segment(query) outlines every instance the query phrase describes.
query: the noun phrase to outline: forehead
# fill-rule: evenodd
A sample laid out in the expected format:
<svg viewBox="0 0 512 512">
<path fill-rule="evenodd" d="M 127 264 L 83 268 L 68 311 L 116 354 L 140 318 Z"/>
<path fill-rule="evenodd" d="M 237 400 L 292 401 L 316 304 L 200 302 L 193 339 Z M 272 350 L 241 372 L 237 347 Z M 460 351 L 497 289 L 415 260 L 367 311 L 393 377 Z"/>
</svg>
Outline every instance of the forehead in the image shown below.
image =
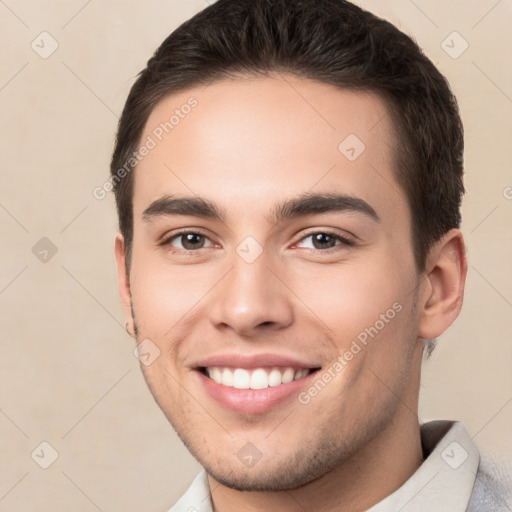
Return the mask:
<svg viewBox="0 0 512 512">
<path fill-rule="evenodd" d="M 276 200 L 306 192 L 339 192 L 360 197 L 383 208 L 390 200 L 400 215 L 407 215 L 404 196 L 393 174 L 396 143 L 391 119 L 386 104 L 374 93 L 353 91 L 289 75 L 277 75 L 263 78 L 242 78 L 215 82 L 206 87 L 198 87 L 170 95 L 158 103 L 148 118 L 140 143 L 149 148 L 135 170 L 134 211 L 136 217 L 153 201 L 166 194 L 179 195 L 200 195 L 216 202 L 239 218 L 268 208 Z"/>
</svg>

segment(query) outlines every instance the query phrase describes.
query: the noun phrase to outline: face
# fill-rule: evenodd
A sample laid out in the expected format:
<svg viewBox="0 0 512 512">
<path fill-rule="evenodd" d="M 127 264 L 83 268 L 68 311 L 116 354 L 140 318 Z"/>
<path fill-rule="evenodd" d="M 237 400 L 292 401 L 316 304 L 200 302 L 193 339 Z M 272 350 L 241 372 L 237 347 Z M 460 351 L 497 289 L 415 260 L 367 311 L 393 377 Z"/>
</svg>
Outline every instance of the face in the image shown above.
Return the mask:
<svg viewBox="0 0 512 512">
<path fill-rule="evenodd" d="M 159 103 L 148 120 L 141 140 L 150 148 L 135 170 L 133 247 L 126 307 L 134 316 L 138 342 L 152 348 L 141 367 L 154 398 L 192 453 L 217 481 L 242 491 L 290 489 L 321 477 L 361 451 L 395 423 L 409 397 L 413 356 L 418 351 L 416 302 L 418 281 L 412 249 L 410 215 L 405 196 L 393 175 L 393 155 L 397 146 L 385 104 L 372 93 L 353 92 L 286 75 L 272 77 L 224 81 L 170 96 Z"/>
</svg>

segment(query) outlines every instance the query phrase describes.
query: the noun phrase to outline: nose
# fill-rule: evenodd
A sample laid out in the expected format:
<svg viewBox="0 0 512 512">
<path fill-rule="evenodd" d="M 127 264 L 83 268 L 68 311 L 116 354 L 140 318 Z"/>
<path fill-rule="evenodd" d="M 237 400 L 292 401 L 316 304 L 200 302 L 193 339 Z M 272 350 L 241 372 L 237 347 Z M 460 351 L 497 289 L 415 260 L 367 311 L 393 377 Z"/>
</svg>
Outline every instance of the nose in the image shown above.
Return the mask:
<svg viewBox="0 0 512 512">
<path fill-rule="evenodd" d="M 269 267 L 269 259 L 264 251 L 255 261 L 249 263 L 235 253 L 233 257 L 231 269 L 212 291 L 210 298 L 209 318 L 215 328 L 235 331 L 238 335 L 250 338 L 260 336 L 264 331 L 281 329 L 290 325 L 293 321 L 293 312 L 292 293 L 286 285 L 286 276 L 280 276 L 278 269 Z"/>
</svg>

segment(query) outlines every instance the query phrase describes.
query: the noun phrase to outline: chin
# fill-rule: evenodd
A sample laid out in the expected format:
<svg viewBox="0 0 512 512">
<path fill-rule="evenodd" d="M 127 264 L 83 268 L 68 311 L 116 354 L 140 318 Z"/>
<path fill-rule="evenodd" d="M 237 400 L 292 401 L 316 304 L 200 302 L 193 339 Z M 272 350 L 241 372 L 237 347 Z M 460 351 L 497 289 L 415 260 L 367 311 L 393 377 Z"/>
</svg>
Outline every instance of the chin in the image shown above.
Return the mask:
<svg viewBox="0 0 512 512">
<path fill-rule="evenodd" d="M 289 491 L 310 483 L 324 475 L 316 477 L 310 474 L 304 475 L 295 472 L 291 473 L 286 469 L 282 470 L 278 470 L 270 472 L 264 469 L 256 474 L 246 471 L 237 473 L 233 471 L 227 474 L 224 472 L 218 472 L 205 467 L 206 472 L 216 481 L 224 486 L 238 491 L 249 492 L 270 492 Z"/>
<path fill-rule="evenodd" d="M 193 455 L 204 468 L 210 477 L 224 486 L 238 491 L 269 492 L 290 491 L 311 483 L 321 478 L 333 470 L 340 464 L 340 452 L 336 453 L 332 446 L 325 446 L 308 453 L 304 448 L 278 458 L 273 454 L 265 455 L 251 467 L 247 467 L 239 460 L 238 456 L 227 458 L 219 458 L 215 461 L 209 460 L 204 456 L 195 453 L 187 446 Z"/>
</svg>

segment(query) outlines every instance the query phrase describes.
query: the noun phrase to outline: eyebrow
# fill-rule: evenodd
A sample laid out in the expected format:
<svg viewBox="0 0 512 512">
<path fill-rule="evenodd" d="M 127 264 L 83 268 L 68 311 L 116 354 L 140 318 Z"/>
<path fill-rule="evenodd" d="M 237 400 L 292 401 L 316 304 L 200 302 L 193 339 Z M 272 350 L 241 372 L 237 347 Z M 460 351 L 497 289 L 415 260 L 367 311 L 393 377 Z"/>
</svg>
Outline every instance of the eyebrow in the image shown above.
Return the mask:
<svg viewBox="0 0 512 512">
<path fill-rule="evenodd" d="M 334 212 L 348 212 L 361 214 L 376 222 L 382 221 L 372 206 L 362 199 L 357 197 L 342 194 L 328 193 L 315 194 L 311 193 L 304 193 L 297 197 L 285 200 L 274 207 L 266 219 L 271 224 L 276 224 L 284 220 L 309 215 L 316 215 Z M 225 223 L 226 212 L 207 199 L 197 196 L 178 196 L 166 195 L 151 203 L 143 212 L 142 217 L 145 222 L 149 222 L 157 217 L 179 215 L 195 216 L 219 221 Z"/>
</svg>

